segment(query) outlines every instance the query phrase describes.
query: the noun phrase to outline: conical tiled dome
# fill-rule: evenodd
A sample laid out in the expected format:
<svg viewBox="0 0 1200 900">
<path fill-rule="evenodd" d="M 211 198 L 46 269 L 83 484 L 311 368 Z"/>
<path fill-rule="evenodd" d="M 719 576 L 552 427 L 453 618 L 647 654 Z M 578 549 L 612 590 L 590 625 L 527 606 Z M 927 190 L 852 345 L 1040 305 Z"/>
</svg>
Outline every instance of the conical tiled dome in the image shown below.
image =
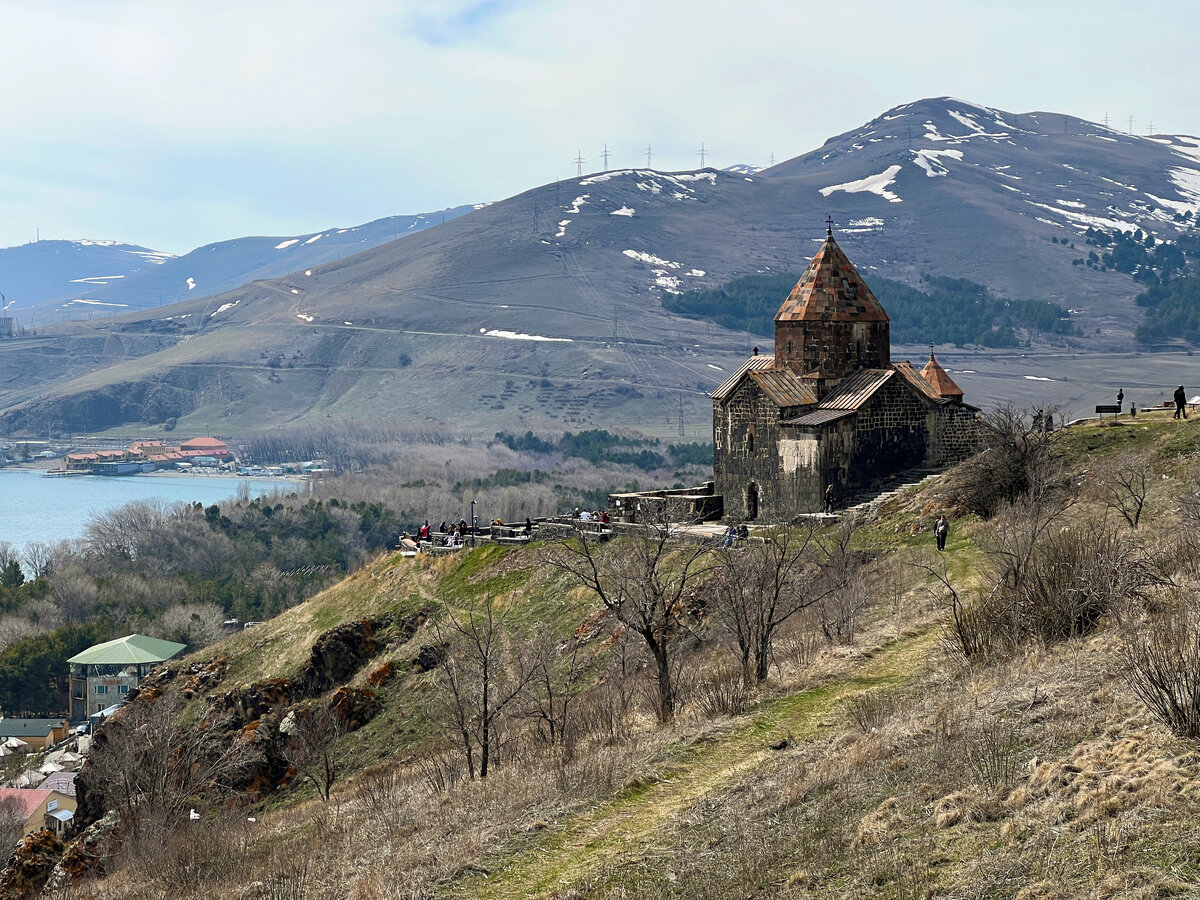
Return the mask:
<svg viewBox="0 0 1200 900">
<path fill-rule="evenodd" d="M 962 401 L 964 393 L 939 364 L 931 350 L 930 359 L 921 371 L 921 375 L 934 389 L 940 397 Z"/>
<path fill-rule="evenodd" d="M 774 321 L 810 321 L 887 322 L 889 317 L 866 283 L 837 244 L 829 230 L 825 241 L 776 315 Z"/>
</svg>

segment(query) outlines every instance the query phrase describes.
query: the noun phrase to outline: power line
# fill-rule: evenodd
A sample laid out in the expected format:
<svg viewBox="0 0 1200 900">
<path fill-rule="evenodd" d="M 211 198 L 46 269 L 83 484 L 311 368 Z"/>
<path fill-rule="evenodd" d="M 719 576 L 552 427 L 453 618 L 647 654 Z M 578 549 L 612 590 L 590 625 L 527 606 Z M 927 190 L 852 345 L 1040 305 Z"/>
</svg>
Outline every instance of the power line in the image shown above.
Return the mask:
<svg viewBox="0 0 1200 900">
<path fill-rule="evenodd" d="M 582 166 L 585 160 L 581 155 L 581 150 L 577 150 L 577 155 L 573 161 L 577 167 L 577 177 L 582 177 Z"/>
<path fill-rule="evenodd" d="M 603 162 L 603 171 L 608 171 L 609 169 L 608 162 L 611 154 L 607 147 L 606 141 L 604 144 L 604 148 L 601 155 Z"/>
<path fill-rule="evenodd" d="M 700 157 L 700 168 L 705 168 L 706 154 L 704 143 L 702 142 L 701 146 L 698 152 L 698 156 Z"/>
<path fill-rule="evenodd" d="M 649 169 L 651 168 L 651 161 L 653 154 L 652 147 L 648 144 L 645 151 L 646 155 L 646 168 Z"/>
</svg>

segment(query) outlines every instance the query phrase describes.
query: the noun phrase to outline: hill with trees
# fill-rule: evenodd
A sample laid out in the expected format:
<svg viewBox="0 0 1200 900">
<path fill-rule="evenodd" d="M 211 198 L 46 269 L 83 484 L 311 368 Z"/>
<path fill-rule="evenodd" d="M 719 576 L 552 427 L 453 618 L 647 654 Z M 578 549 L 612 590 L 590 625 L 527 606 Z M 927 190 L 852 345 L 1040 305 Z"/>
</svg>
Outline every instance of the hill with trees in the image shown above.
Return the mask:
<svg viewBox="0 0 1200 900">
<path fill-rule="evenodd" d="M 386 555 L 273 619 L 164 668 L 102 729 L 78 783 L 90 857 L 73 842 L 47 884 L 77 897 L 222 896 L 392 897 L 525 897 L 1158 896 L 1190 894 L 1200 882 L 1197 818 L 1200 612 L 1196 605 L 1200 423 L 1154 414 L 1046 432 L 1012 407 L 989 416 L 992 450 L 935 480 L 897 495 L 866 520 L 757 531 L 750 543 L 731 549 L 684 540 L 653 528 L 594 544 L 565 529 L 525 547 L 485 546 L 450 557 Z M 933 550 L 932 520 L 943 511 L 952 518 L 947 552 Z M 118 771 L 162 773 L 153 779 L 114 778 Z"/>
</svg>

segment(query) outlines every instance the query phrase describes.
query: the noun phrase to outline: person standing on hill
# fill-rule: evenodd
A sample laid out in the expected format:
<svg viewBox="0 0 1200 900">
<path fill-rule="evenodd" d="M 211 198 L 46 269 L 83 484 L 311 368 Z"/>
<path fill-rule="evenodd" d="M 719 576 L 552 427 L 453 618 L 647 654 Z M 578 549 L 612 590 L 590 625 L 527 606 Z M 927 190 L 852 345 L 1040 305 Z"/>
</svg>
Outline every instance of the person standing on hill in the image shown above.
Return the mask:
<svg viewBox="0 0 1200 900">
<path fill-rule="evenodd" d="M 1185 406 L 1186 404 L 1186 394 L 1183 386 L 1181 384 L 1174 392 L 1173 397 L 1176 405 L 1176 409 L 1173 418 L 1177 419 L 1181 418 L 1185 419 L 1187 418 Z"/>
<path fill-rule="evenodd" d="M 935 523 L 934 532 L 938 551 L 944 551 L 946 541 L 948 534 L 948 522 L 944 514 L 939 516 Z"/>
</svg>

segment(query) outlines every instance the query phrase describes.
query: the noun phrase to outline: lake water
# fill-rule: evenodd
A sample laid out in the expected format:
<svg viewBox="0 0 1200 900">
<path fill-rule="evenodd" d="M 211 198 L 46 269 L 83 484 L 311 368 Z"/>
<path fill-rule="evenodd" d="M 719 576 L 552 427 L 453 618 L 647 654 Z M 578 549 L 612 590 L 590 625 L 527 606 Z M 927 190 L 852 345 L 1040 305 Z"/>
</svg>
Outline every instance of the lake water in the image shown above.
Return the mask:
<svg viewBox="0 0 1200 900">
<path fill-rule="evenodd" d="M 36 541 L 50 542 L 81 537 L 89 520 L 95 515 L 137 501 L 155 500 L 169 503 L 198 501 L 206 505 L 237 497 L 244 490 L 252 497 L 278 492 L 305 492 L 308 484 L 278 479 L 255 479 L 239 477 L 168 474 L 148 474 L 116 477 L 90 476 L 48 477 L 36 470 L 5 468 L 0 470 L 0 540 L 21 547 Z"/>
</svg>

